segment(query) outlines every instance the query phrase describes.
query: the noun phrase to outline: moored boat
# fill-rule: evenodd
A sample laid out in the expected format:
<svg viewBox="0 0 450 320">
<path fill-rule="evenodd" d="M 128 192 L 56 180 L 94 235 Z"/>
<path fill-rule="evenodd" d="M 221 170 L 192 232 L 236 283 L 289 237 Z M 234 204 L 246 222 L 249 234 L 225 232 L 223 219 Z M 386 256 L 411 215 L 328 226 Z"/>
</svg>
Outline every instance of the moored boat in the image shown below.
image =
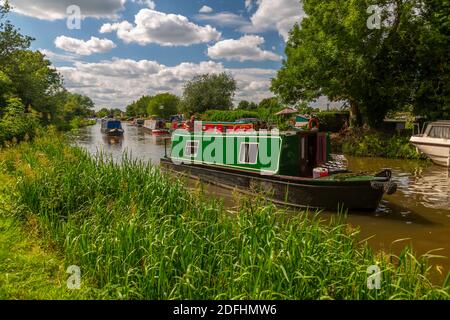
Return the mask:
<svg viewBox="0 0 450 320">
<path fill-rule="evenodd" d="M 234 130 L 228 132 L 210 131 L 202 131 L 190 132 L 186 130 L 176 130 L 172 135 L 171 155 L 161 159 L 162 167 L 178 172 L 184 172 L 203 181 L 229 188 L 239 188 L 247 192 L 262 191 L 268 198 L 277 203 L 298 207 L 320 208 L 334 210 L 341 207 L 352 210 L 376 210 L 385 192 L 392 195 L 396 190 L 396 184 L 391 181 L 391 171 L 387 169 L 377 174 L 352 173 L 332 160 L 328 134 L 314 130 L 283 132 L 274 131 Z"/>
<path fill-rule="evenodd" d="M 170 135 L 169 129 L 166 128 L 166 122 L 162 119 L 157 118 L 153 119 L 145 120 L 143 124 L 143 128 L 149 133 L 156 136 L 166 135 Z"/>
<path fill-rule="evenodd" d="M 144 119 L 138 118 L 137 118 L 133 120 L 132 124 L 137 127 L 142 127 L 144 124 Z"/>
<path fill-rule="evenodd" d="M 124 129 L 122 128 L 121 121 L 116 119 L 108 118 L 103 118 L 101 122 L 101 132 L 107 135 L 112 136 L 122 136 L 124 133 Z"/>
<path fill-rule="evenodd" d="M 421 134 L 418 134 L 411 137 L 410 142 L 417 148 L 418 152 L 422 153 L 429 157 L 435 164 L 450 167 L 450 120 L 440 120 L 442 121 L 431 122 L 426 126 Z"/>
</svg>

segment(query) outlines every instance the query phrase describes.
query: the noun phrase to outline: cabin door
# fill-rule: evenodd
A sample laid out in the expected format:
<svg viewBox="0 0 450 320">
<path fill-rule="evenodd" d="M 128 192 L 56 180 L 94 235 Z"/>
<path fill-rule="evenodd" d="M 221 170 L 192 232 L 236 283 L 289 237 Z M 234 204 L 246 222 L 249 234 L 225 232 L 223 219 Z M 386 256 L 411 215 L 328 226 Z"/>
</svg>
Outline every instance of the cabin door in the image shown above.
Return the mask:
<svg viewBox="0 0 450 320">
<path fill-rule="evenodd" d="M 300 172 L 300 176 L 305 177 L 312 177 L 313 173 L 313 169 L 315 161 L 316 145 L 316 140 L 314 135 L 305 134 L 301 134 L 299 138 L 299 154 L 300 158 L 299 160 Z"/>
</svg>

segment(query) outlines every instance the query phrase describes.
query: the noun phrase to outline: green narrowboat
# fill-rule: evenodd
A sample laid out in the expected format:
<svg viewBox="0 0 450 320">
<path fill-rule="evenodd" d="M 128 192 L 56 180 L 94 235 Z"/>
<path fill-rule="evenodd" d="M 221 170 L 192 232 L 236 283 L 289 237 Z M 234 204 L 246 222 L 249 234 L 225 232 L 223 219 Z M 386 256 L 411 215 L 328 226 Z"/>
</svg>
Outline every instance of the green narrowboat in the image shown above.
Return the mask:
<svg viewBox="0 0 450 320">
<path fill-rule="evenodd" d="M 300 130 L 287 132 L 269 131 L 243 131 L 217 132 L 177 130 L 172 133 L 171 154 L 161 159 L 161 165 L 165 168 L 178 172 L 185 172 L 203 181 L 228 188 L 239 188 L 246 192 L 263 191 L 273 202 L 297 207 L 335 210 L 342 207 L 351 210 L 375 210 L 385 193 L 395 193 L 396 185 L 391 180 L 391 171 L 386 169 L 375 175 L 360 174 L 350 172 L 341 164 L 331 160 L 329 134 L 315 130 Z"/>
</svg>

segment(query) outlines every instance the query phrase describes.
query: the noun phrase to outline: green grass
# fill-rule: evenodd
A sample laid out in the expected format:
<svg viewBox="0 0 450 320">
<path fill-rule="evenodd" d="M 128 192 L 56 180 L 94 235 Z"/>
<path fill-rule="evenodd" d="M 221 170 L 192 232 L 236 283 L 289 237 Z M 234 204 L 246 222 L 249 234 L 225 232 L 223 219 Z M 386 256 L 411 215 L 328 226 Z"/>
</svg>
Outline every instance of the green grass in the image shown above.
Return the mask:
<svg viewBox="0 0 450 320">
<path fill-rule="evenodd" d="M 444 286 L 435 286 L 429 281 L 428 257 L 417 257 L 409 247 L 398 256 L 373 252 L 367 244 L 357 242 L 358 231 L 350 228 L 340 215 L 327 224 L 316 215 L 298 212 L 287 220 L 285 211 L 266 202 L 261 198 L 242 198 L 234 210 L 225 209 L 220 202 L 211 200 L 200 192 L 190 192 L 180 179 L 163 173 L 156 167 L 124 158 L 121 165 L 90 156 L 82 150 L 68 146 L 64 140 L 50 133 L 47 137 L 39 137 L 32 143 L 25 143 L 0 154 L 0 169 L 16 182 L 13 190 L 15 197 L 10 216 L 19 222 L 34 217 L 39 228 L 42 241 L 53 244 L 66 263 L 80 266 L 87 283 L 82 283 L 97 298 L 148 299 L 449 299 L 448 277 Z M 367 285 L 367 267 L 378 264 L 382 271 L 382 286 L 380 290 L 368 290 Z M 31 280 L 34 276 L 32 268 L 24 271 Z"/>
</svg>

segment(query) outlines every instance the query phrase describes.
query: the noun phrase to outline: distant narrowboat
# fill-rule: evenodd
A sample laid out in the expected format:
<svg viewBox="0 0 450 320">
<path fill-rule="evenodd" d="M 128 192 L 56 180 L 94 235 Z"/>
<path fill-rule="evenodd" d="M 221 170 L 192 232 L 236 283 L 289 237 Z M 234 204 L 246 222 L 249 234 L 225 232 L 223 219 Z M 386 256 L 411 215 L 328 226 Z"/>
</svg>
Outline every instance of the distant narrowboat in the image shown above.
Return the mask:
<svg viewBox="0 0 450 320">
<path fill-rule="evenodd" d="M 344 166 L 333 161 L 330 152 L 329 134 L 313 130 L 294 131 L 290 132 L 243 130 L 230 130 L 225 132 L 213 131 L 202 131 L 190 132 L 186 130 L 176 130 L 172 135 L 171 155 L 161 159 L 161 167 L 178 172 L 184 172 L 203 181 L 227 188 L 240 188 L 247 192 L 262 191 L 270 199 L 276 203 L 303 208 L 317 208 L 333 210 L 340 208 L 355 210 L 373 211 L 377 208 L 384 194 L 393 194 L 396 190 L 396 184 L 391 181 L 391 171 L 387 169 L 375 175 L 352 173 Z"/>
<path fill-rule="evenodd" d="M 132 124 L 137 127 L 142 127 L 144 124 L 144 119 L 137 118 L 133 120 Z"/>
<path fill-rule="evenodd" d="M 166 128 L 166 124 L 165 120 L 157 118 L 155 119 L 144 120 L 143 128 L 148 132 L 156 136 L 167 135 L 171 134 L 168 128 Z"/>
<path fill-rule="evenodd" d="M 116 119 L 106 118 L 101 120 L 101 132 L 107 135 L 112 136 L 121 136 L 124 134 L 124 130 L 122 127 L 121 121 Z"/>
</svg>

